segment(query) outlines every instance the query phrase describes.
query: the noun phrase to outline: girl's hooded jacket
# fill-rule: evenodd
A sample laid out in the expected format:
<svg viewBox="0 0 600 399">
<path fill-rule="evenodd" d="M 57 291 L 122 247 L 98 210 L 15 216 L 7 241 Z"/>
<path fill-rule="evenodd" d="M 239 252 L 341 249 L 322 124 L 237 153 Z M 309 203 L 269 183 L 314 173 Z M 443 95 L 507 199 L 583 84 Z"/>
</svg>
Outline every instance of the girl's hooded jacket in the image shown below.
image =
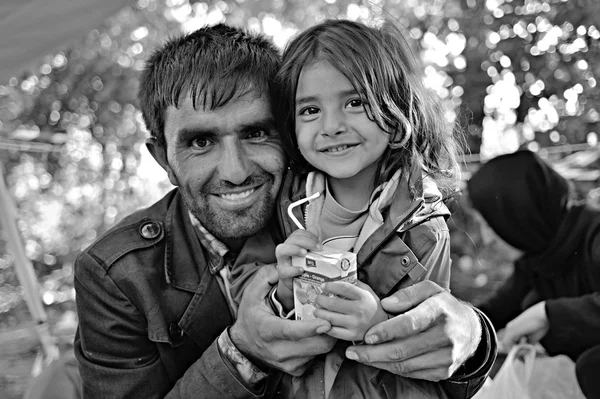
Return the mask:
<svg viewBox="0 0 600 399">
<path fill-rule="evenodd" d="M 522 312 L 525 298 L 534 298 L 538 301 L 546 300 L 545 306 L 549 324 L 549 330 L 541 342 L 550 355 L 564 354 L 575 360 L 586 350 L 600 344 L 600 211 L 583 203 L 571 204 L 569 183 L 534 153 L 527 151 L 519 151 L 513 154 L 501 156 L 489 161 L 468 182 L 469 195 L 473 204 L 493 230 L 507 243 L 525 252 L 523 256 L 515 262 L 513 275 L 485 302 L 479 308 L 490 318 L 496 329 L 500 329 Z"/>
<path fill-rule="evenodd" d="M 450 250 L 449 233 L 445 220 L 451 215 L 436 184 L 431 178 L 422 176 L 422 172 L 415 167 L 409 175 L 398 172 L 387 182 L 375 190 L 369 209 L 369 214 L 352 251 L 357 253 L 358 279 L 369 285 L 380 298 L 386 297 L 393 292 L 422 280 L 432 280 L 444 288 L 449 289 L 450 265 Z M 289 205 L 318 191 L 325 192 L 325 176 L 317 172 L 312 172 L 306 177 L 299 177 L 292 173 L 288 173 L 281 187 L 278 216 L 285 238 L 298 228 L 287 215 Z M 309 202 L 308 206 L 295 208 L 294 213 L 297 219 L 304 220 L 306 229 L 314 225 L 318 230 L 320 215 L 324 200 L 322 195 Z"/>
<path fill-rule="evenodd" d="M 449 233 L 445 220 L 450 214 L 434 181 L 428 177 L 423 177 L 420 169 L 414 167 L 410 174 L 398 172 L 372 195 L 367 218 L 352 250 L 357 254 L 358 279 L 370 286 L 379 298 L 384 298 L 396 291 L 422 280 L 431 280 L 448 290 L 451 266 Z M 284 376 L 281 397 L 313 398 L 327 398 L 331 399 L 357 397 L 422 399 L 447 397 L 443 384 L 400 377 L 386 371 L 344 359 L 344 350 L 349 343 L 339 341 L 333 351 L 315 361 L 309 371 L 301 377 Z M 285 236 L 289 236 L 297 227 L 286 214 L 289 205 L 316 192 L 325 193 L 325 176 L 319 172 L 313 172 L 303 178 L 289 172 L 285 179 L 280 194 L 279 220 Z M 319 231 L 319 222 L 324 199 L 322 194 L 306 206 L 293 209 L 297 220 L 304 220 L 306 229 L 313 226 Z"/>
</svg>

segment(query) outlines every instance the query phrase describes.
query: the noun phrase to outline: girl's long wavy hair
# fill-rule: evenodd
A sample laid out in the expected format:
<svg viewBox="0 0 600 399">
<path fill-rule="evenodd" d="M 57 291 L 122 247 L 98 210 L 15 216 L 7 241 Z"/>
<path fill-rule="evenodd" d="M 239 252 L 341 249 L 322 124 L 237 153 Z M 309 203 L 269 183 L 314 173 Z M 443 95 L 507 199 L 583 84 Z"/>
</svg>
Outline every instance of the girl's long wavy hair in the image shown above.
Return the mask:
<svg viewBox="0 0 600 399">
<path fill-rule="evenodd" d="M 273 96 L 273 106 L 285 149 L 296 172 L 305 173 L 314 169 L 302 156 L 298 150 L 295 129 L 295 99 L 299 76 L 303 68 L 320 61 L 327 61 L 344 75 L 363 99 L 368 117 L 389 135 L 390 143 L 405 143 L 399 148 L 388 146 L 378 163 L 375 187 L 390 179 L 397 169 L 408 171 L 416 161 L 421 164 L 424 171 L 435 179 L 445 198 L 455 191 L 460 175 L 458 156 L 461 138 L 454 126 L 445 119 L 445 111 L 439 98 L 422 84 L 422 72 L 417 70 L 417 62 L 399 29 L 389 22 L 376 29 L 360 23 L 346 20 L 328 20 L 299 33 L 285 48 L 281 67 L 276 77 Z"/>
</svg>

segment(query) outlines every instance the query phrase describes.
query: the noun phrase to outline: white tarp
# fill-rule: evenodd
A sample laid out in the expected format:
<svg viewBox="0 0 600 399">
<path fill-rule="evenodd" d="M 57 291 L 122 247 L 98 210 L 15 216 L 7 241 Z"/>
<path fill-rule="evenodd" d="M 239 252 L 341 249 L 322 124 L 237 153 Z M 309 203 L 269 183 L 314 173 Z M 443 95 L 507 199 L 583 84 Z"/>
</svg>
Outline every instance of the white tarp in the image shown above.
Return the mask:
<svg viewBox="0 0 600 399">
<path fill-rule="evenodd" d="M 105 19 L 117 12 L 134 0 L 0 0 L 0 85 L 7 84 L 10 78 L 15 75 L 35 61 L 61 47 L 72 39 L 81 37 L 93 29 L 101 25 Z"/>
</svg>

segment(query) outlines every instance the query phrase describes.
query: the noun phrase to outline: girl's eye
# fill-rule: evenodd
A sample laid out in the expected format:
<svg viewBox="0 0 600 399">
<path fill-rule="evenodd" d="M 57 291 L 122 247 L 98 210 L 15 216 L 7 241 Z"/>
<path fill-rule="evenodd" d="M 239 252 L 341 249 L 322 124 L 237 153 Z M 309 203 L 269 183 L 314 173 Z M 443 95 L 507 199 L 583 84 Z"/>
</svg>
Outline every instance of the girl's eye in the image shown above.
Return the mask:
<svg viewBox="0 0 600 399">
<path fill-rule="evenodd" d="M 201 137 L 202 138 L 197 138 L 192 141 L 191 143 L 192 147 L 194 147 L 198 149 L 205 149 L 212 143 L 207 138 Z"/>
<path fill-rule="evenodd" d="M 347 102 L 347 106 L 351 108 L 362 107 L 363 107 L 364 104 L 362 100 L 360 99 L 352 99 Z"/>
<path fill-rule="evenodd" d="M 306 107 L 299 112 L 300 115 L 313 115 L 318 113 L 319 111 L 319 109 L 315 107 Z"/>
</svg>

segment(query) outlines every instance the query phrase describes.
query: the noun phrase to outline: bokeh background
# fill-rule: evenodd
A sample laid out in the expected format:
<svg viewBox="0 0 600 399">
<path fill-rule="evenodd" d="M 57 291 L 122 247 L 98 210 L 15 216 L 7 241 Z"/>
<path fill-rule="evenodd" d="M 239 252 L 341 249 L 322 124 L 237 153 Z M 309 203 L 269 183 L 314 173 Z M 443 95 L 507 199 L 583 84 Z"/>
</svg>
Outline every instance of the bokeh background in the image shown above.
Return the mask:
<svg viewBox="0 0 600 399">
<path fill-rule="evenodd" d="M 449 105 L 445 118 L 458 121 L 469 143 L 463 163 L 465 180 L 486 159 L 524 147 L 538 152 L 573 182 L 577 195 L 600 204 L 600 151 L 598 144 L 600 125 L 600 2 L 594 0 L 375 0 L 367 2 L 340 0 L 236 0 L 203 2 L 190 0 L 132 0 L 127 6 L 81 37 L 72 38 L 60 48 L 41 55 L 0 83 L 0 155 L 2 175 L 12 202 L 20 239 L 37 277 L 40 298 L 48 315 L 50 334 L 62 350 L 68 350 L 76 325 L 73 283 L 73 262 L 78 252 L 127 214 L 154 201 L 171 188 L 163 171 L 153 161 L 142 144 L 147 135 L 136 100 L 139 73 L 153 48 L 167 37 L 221 21 L 264 33 L 281 47 L 297 32 L 326 18 L 344 18 L 372 23 L 387 19 L 401 26 L 423 63 L 425 84 Z M 21 398 L 33 368 L 40 368 L 40 345 L 30 326 L 32 318 L 15 271 L 15 259 L 7 246 L 6 228 L 0 228 L 0 398 Z M 453 271 L 452 292 L 464 300 L 477 301 L 492 291 L 511 271 L 511 251 L 489 233 L 468 205 L 468 195 L 464 195 L 449 224 L 452 230 Z"/>
</svg>

